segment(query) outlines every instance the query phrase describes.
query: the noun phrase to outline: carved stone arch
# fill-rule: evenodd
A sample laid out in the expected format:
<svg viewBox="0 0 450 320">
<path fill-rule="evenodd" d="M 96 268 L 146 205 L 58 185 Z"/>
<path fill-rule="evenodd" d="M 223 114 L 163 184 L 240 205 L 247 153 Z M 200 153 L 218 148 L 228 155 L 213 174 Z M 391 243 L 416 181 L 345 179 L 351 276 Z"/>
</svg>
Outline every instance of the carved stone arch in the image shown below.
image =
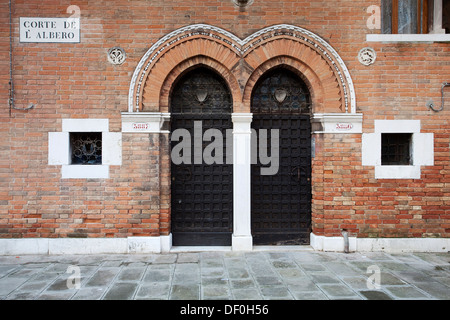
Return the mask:
<svg viewBox="0 0 450 320">
<path fill-rule="evenodd" d="M 151 112 L 159 112 L 160 94 L 168 90 L 162 86 L 169 84 L 166 80 L 171 78 L 170 74 L 174 69 L 176 74 L 181 65 L 186 67 L 188 64 L 203 63 L 223 75 L 223 70 L 231 80 L 230 71 L 240 60 L 240 56 L 239 45 L 237 45 L 237 37 L 220 29 L 205 25 L 194 25 L 175 30 L 161 39 L 150 48 L 139 63 L 134 73 L 131 81 L 129 93 L 128 112 L 144 111 Z M 233 90 L 234 83 L 229 87 Z"/>
<path fill-rule="evenodd" d="M 356 101 L 354 87 L 351 77 L 345 64 L 336 51 L 321 37 L 305 29 L 290 25 L 277 25 L 265 28 L 242 40 L 229 32 L 214 26 L 202 24 L 196 24 L 177 29 L 161 39 L 150 48 L 139 63 L 132 77 L 129 93 L 128 106 L 128 112 L 145 111 L 160 111 L 159 103 L 161 102 L 163 111 L 168 103 L 160 98 L 160 94 L 165 92 L 169 77 L 168 73 L 189 61 L 193 61 L 198 57 L 206 57 L 220 65 L 229 72 L 226 76 L 230 81 L 230 88 L 233 92 L 233 99 L 235 103 L 235 112 L 245 112 L 247 97 L 243 90 L 252 85 L 254 75 L 261 71 L 266 63 L 272 63 L 275 59 L 288 57 L 298 65 L 303 64 L 303 68 L 298 69 L 308 73 L 314 73 L 316 76 L 309 76 L 300 71 L 309 80 L 313 90 L 317 93 L 322 90 L 320 98 L 316 93 L 316 110 L 325 112 L 338 113 L 356 113 Z M 237 96 L 236 81 L 239 85 L 241 100 Z M 319 100 L 323 99 L 322 106 Z"/>
<path fill-rule="evenodd" d="M 181 65 L 181 68 L 198 64 L 202 64 L 216 70 L 220 74 L 226 74 L 228 78 L 233 79 L 229 71 L 240 59 L 226 47 L 218 44 L 214 41 L 201 38 L 196 38 L 169 49 L 154 66 L 150 72 L 143 88 L 142 99 L 142 106 L 143 111 L 159 111 L 166 106 L 160 106 L 154 105 L 160 101 L 160 95 L 164 93 L 166 80 L 170 77 L 169 73 L 178 73 Z"/>
<path fill-rule="evenodd" d="M 356 113 L 356 101 L 354 88 L 352 79 L 348 70 L 342 59 L 332 46 L 319 36 L 305 29 L 290 25 L 283 24 L 265 28 L 255 33 L 243 40 L 242 56 L 250 67 L 255 70 L 268 61 L 278 57 L 289 57 L 302 63 L 307 66 L 317 75 L 326 94 L 323 97 L 324 100 L 323 111 L 329 113 Z"/>
</svg>

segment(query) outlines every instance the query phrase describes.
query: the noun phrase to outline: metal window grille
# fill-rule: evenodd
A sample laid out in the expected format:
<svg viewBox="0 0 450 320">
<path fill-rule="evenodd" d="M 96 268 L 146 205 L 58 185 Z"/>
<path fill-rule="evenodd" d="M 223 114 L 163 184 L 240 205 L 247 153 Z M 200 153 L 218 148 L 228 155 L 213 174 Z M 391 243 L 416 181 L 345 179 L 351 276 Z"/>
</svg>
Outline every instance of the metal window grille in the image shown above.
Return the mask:
<svg viewBox="0 0 450 320">
<path fill-rule="evenodd" d="M 232 111 L 232 97 L 224 80 L 218 75 L 209 69 L 200 67 L 190 74 L 180 79 L 173 91 L 171 98 L 171 113 L 174 115 L 193 115 L 191 114 L 214 115 L 223 113 L 229 115 Z"/>
<path fill-rule="evenodd" d="M 412 133 L 386 133 L 382 135 L 382 165 L 411 165 L 411 147 Z"/>
<path fill-rule="evenodd" d="M 298 76 L 291 71 L 280 68 L 275 68 L 264 75 L 258 82 L 252 95 L 252 113 L 257 114 L 309 114 L 311 110 L 311 103 L 310 94 L 306 84 L 302 81 L 298 80 Z"/>
<path fill-rule="evenodd" d="M 71 164 L 78 165 L 98 165 L 102 163 L 102 132 L 85 132 L 81 133 L 77 132 L 75 133 L 70 133 L 71 160 Z"/>
</svg>

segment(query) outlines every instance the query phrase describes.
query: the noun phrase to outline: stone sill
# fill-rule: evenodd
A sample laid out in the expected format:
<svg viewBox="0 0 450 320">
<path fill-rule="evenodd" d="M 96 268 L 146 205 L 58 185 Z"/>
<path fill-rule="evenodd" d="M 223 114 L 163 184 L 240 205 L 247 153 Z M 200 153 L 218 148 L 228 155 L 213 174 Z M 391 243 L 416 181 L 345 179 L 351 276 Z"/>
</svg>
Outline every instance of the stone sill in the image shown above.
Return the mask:
<svg viewBox="0 0 450 320">
<path fill-rule="evenodd" d="M 429 43 L 438 42 L 450 42 L 450 34 L 366 34 L 366 42 L 379 42 L 388 43 L 409 42 Z"/>
<path fill-rule="evenodd" d="M 335 134 L 356 133 L 362 133 L 362 129 L 363 113 L 315 113 L 312 117 L 312 133 L 331 133 Z"/>
</svg>

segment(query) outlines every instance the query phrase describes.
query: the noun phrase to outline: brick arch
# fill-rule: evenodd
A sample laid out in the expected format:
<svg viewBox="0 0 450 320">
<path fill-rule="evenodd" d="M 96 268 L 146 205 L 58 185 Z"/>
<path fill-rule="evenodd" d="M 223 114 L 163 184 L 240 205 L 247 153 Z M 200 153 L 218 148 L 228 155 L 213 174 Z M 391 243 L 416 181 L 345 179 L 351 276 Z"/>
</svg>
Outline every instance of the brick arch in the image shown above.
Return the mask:
<svg viewBox="0 0 450 320">
<path fill-rule="evenodd" d="M 309 85 L 313 96 L 314 112 L 352 112 L 356 112 L 356 100 L 352 79 L 345 64 L 336 51 L 321 37 L 303 28 L 283 24 L 265 28 L 242 40 L 229 32 L 214 26 L 202 24 L 196 24 L 177 29 L 161 39 L 148 50 L 137 66 L 131 80 L 128 101 L 128 112 L 138 111 L 159 112 L 168 109 L 168 99 L 172 83 L 180 73 L 196 64 L 208 66 L 224 76 L 233 95 L 234 112 L 249 112 L 249 92 L 261 74 L 276 65 L 285 65 L 295 71 L 304 78 Z"/>
<path fill-rule="evenodd" d="M 228 48 L 212 40 L 198 37 L 181 43 L 175 47 L 171 48 L 154 64 L 147 77 L 142 92 L 142 107 L 143 111 L 160 111 L 167 110 L 168 106 L 168 92 L 177 76 L 186 69 L 196 65 L 204 65 L 213 69 L 224 77 L 229 84 L 233 96 L 233 100 L 237 101 L 237 83 L 229 70 L 240 60 L 236 54 Z"/>
<path fill-rule="evenodd" d="M 141 111 L 153 112 L 159 111 L 160 93 L 165 91 L 162 85 L 167 84 L 166 80 L 173 70 L 178 68 L 186 63 L 192 63 L 202 57 L 210 60 L 208 61 L 204 60 L 200 62 L 215 69 L 222 70 L 222 69 L 231 70 L 238 62 L 240 58 L 239 50 L 235 44 L 238 38 L 229 33 L 222 34 L 216 31 L 216 28 L 206 30 L 212 26 L 203 25 L 194 25 L 175 30 L 161 39 L 149 49 L 140 61 L 133 75 L 130 85 L 128 107 L 128 112 Z M 214 61 L 217 67 L 213 67 Z"/>
<path fill-rule="evenodd" d="M 171 92 L 174 86 L 174 83 L 184 74 L 198 67 L 203 66 L 213 70 L 222 77 L 223 77 L 231 93 L 233 101 L 233 108 L 239 108 L 241 101 L 241 91 L 237 80 L 232 72 L 227 67 L 215 60 L 202 55 L 198 55 L 186 60 L 179 64 L 168 73 L 161 87 L 159 94 L 159 110 L 154 110 L 152 111 L 169 112 L 170 100 Z"/>
<path fill-rule="evenodd" d="M 321 109 L 325 112 L 340 113 L 356 112 L 356 101 L 355 92 L 352 79 L 348 70 L 343 60 L 330 44 L 316 34 L 300 27 L 283 24 L 265 28 L 251 35 L 243 40 L 244 44 L 242 49 L 243 57 L 250 67 L 255 70 L 267 62 L 278 57 L 289 57 L 302 63 L 317 75 L 326 95 L 323 96 L 324 102 Z"/>
</svg>

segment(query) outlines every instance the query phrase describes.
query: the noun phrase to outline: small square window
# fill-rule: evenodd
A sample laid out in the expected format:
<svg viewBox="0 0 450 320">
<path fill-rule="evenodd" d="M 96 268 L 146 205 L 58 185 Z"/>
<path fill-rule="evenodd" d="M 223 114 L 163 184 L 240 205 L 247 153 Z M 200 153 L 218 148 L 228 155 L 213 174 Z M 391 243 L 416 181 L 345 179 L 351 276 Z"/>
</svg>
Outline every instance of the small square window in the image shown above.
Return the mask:
<svg viewBox="0 0 450 320">
<path fill-rule="evenodd" d="M 381 165 L 412 165 L 411 149 L 412 133 L 381 133 Z"/>
<path fill-rule="evenodd" d="M 70 132 L 71 165 L 102 165 L 102 132 Z"/>
</svg>

